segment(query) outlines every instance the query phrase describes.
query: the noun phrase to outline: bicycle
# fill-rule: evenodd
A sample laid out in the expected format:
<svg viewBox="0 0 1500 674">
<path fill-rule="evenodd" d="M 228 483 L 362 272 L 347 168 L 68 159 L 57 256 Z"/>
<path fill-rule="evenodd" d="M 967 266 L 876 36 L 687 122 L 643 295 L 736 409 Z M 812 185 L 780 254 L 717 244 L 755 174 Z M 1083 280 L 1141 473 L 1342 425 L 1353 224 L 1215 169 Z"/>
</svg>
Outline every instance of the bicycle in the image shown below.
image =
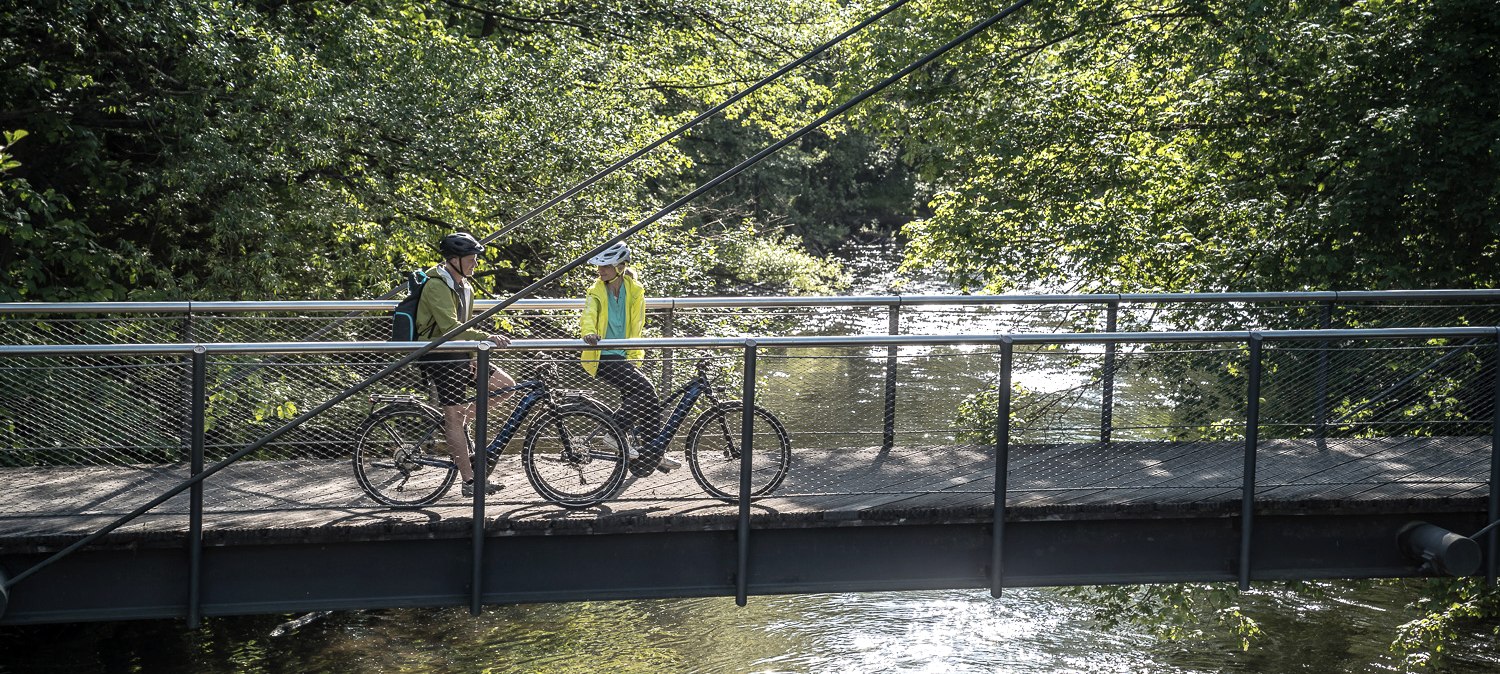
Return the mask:
<svg viewBox="0 0 1500 674">
<path fill-rule="evenodd" d="M 604 415 L 579 392 L 554 388 L 555 365 L 547 363 L 538 367 L 530 379 L 490 392 L 493 396 L 513 391 L 523 395 L 504 424 L 485 450 L 489 473 L 497 466 L 502 451 L 533 415 L 522 446 L 521 462 L 528 481 L 541 497 L 566 508 L 581 508 L 596 505 L 615 495 L 623 485 L 627 466 L 623 437 L 610 416 Z M 370 398 L 372 406 L 383 403 L 361 423 L 352 463 L 358 484 L 376 501 L 385 505 L 414 507 L 431 504 L 441 498 L 451 487 L 458 473 L 442 431 L 442 412 L 411 395 L 377 395 Z"/>
<path fill-rule="evenodd" d="M 738 503 L 740 487 L 743 400 L 719 400 L 726 387 L 713 385 L 708 373 L 710 365 L 708 357 L 697 361 L 697 375 L 666 398 L 662 406 L 666 409 L 674 399 L 678 403 L 659 432 L 639 447 L 642 455 L 663 456 L 690 410 L 701 399 L 706 398 L 709 406 L 690 426 L 684 442 L 687 463 L 696 482 L 710 496 L 732 503 Z M 762 497 L 776 491 L 790 471 L 791 443 L 785 427 L 773 413 L 757 405 L 753 407 L 752 430 L 754 441 L 752 453 L 750 498 Z M 579 404 L 597 407 L 600 413 L 614 418 L 615 412 L 593 398 L 583 398 Z M 633 428 L 629 434 L 631 441 L 636 442 Z"/>
</svg>

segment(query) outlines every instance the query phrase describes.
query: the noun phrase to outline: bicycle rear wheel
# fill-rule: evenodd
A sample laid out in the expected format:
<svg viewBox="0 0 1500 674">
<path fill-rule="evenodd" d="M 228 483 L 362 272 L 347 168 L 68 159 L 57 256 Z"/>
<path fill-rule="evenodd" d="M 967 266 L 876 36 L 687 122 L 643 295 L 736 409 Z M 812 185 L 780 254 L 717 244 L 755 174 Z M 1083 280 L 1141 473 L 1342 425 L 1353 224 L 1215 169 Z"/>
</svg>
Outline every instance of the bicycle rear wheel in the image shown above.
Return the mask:
<svg viewBox="0 0 1500 674">
<path fill-rule="evenodd" d="M 623 437 L 611 418 L 590 406 L 574 405 L 544 410 L 531 426 L 522 448 L 522 464 L 528 480 L 537 493 L 552 502 L 567 508 L 581 508 L 595 505 L 615 495 L 623 484 L 627 461 L 622 448 L 626 446 Z"/>
<path fill-rule="evenodd" d="M 435 502 L 450 488 L 458 473 L 448 452 L 442 429 L 441 415 L 435 410 L 421 405 L 398 403 L 373 412 L 360 427 L 353 458 L 355 476 L 362 489 L 379 503 L 395 506 L 420 506 Z"/>
<path fill-rule="evenodd" d="M 685 442 L 685 452 L 692 475 L 707 494 L 734 504 L 739 500 L 740 488 L 743 406 L 742 401 L 724 401 L 705 412 L 693 423 Z M 752 415 L 753 449 L 752 454 L 750 496 L 754 498 L 770 494 L 778 488 L 788 474 L 790 463 L 790 440 L 785 428 L 773 414 L 756 405 Z"/>
</svg>

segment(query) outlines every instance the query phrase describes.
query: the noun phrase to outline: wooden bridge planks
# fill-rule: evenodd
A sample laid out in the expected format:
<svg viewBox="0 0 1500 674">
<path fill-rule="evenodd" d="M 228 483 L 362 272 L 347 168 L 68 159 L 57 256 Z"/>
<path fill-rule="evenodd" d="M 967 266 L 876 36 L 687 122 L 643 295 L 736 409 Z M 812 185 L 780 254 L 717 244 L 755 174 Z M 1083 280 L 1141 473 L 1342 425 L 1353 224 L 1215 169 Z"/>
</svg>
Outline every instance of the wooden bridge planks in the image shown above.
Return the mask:
<svg viewBox="0 0 1500 674">
<path fill-rule="evenodd" d="M 1066 516 L 1082 507 L 1106 514 L 1110 508 L 1193 506 L 1239 501 L 1244 442 L 1230 441 L 1085 443 L 1016 445 L 1010 452 L 1008 506 L 1038 516 Z M 909 511 L 939 522 L 942 509 L 967 512 L 990 507 L 993 484 L 993 447 L 970 445 L 897 447 L 885 452 L 871 446 L 834 450 L 797 450 L 791 474 L 775 496 L 754 503 L 756 521 L 857 521 L 868 513 Z M 1403 500 L 1472 499 L 1486 496 L 1490 456 L 1489 436 L 1262 441 L 1258 451 L 1257 499 L 1264 504 L 1316 501 L 1389 504 Z M 307 460 L 290 462 L 243 462 L 206 481 L 207 529 L 247 532 L 376 532 L 394 525 L 446 528 L 466 521 L 473 509 L 454 489 L 434 507 L 401 511 L 378 507 L 356 487 L 348 460 Z M 94 467 L 0 468 L 0 478 L 11 488 L 0 491 L 0 548 L 24 541 L 87 533 L 156 496 L 188 476 L 184 467 Z M 734 517 L 738 509 L 704 496 L 686 469 L 631 481 L 620 496 L 596 510 L 565 511 L 537 500 L 514 457 L 506 456 L 497 472 L 507 488 L 488 504 L 487 516 L 502 526 L 543 523 L 589 526 L 603 532 L 613 526 L 691 526 L 696 522 L 721 522 Z M 115 539 L 179 537 L 186 527 L 186 492 L 116 533 Z"/>
</svg>

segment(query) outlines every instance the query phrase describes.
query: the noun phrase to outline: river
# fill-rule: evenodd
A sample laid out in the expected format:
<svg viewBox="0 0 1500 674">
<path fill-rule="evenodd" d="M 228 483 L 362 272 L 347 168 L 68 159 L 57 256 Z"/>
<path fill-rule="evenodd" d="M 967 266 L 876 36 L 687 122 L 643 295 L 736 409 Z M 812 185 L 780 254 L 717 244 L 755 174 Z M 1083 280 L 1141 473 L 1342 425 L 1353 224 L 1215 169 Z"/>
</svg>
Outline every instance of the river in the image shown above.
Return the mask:
<svg viewBox="0 0 1500 674">
<path fill-rule="evenodd" d="M 1109 624 L 1086 601 L 1059 589 L 1014 589 L 995 600 L 983 591 L 935 591 L 750 597 L 748 607 L 736 607 L 731 598 L 605 602 L 488 607 L 478 618 L 461 609 L 411 609 L 336 613 L 323 616 L 258 616 L 208 619 L 200 629 L 188 630 L 181 621 L 145 621 L 0 629 L 0 674 L 31 672 L 678 672 L 1242 672 L 1247 673 L 1404 671 L 1403 663 L 1388 648 L 1399 626 L 1422 615 L 1407 605 L 1418 596 L 1421 582 L 1329 584 L 1319 593 L 1295 592 L 1279 584 L 1259 584 L 1236 600 L 1243 613 L 1257 622 L 1264 633 L 1243 651 L 1238 637 L 1205 614 L 1182 625 L 1193 636 L 1171 641 L 1135 624 Z M 1493 641 L 1477 634 L 1462 638 L 1446 672 L 1500 672 Z M 863 268 L 859 276 L 867 281 L 856 293 L 887 292 L 894 277 Z M 941 292 L 933 279 L 914 279 L 904 292 Z M 887 251 L 862 258 L 885 270 L 891 254 Z"/>
</svg>

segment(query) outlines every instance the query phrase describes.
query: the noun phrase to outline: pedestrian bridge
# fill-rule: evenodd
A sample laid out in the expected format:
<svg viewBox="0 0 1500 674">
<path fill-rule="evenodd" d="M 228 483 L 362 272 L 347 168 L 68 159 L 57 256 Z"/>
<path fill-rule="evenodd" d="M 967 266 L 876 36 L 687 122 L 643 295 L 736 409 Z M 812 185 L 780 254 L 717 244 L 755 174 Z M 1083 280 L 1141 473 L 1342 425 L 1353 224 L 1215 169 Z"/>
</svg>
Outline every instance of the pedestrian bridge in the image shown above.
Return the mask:
<svg viewBox="0 0 1500 674">
<path fill-rule="evenodd" d="M 774 494 L 726 501 L 706 495 L 687 468 L 631 480 L 599 507 L 565 510 L 540 497 L 526 481 L 512 440 L 494 473 L 505 489 L 485 499 L 462 499 L 456 488 L 426 507 L 394 508 L 377 504 L 355 481 L 351 460 L 356 430 L 382 395 L 424 395 L 413 370 L 398 368 L 351 399 L 335 395 L 422 345 L 382 342 L 389 302 L 0 304 L 0 619 L 3 624 L 274 612 L 551 601 L 843 591 L 1131 583 L 1495 574 L 1495 535 L 1468 539 L 1500 515 L 1495 489 L 1500 290 L 1184 295 L 1076 295 L 653 299 L 646 338 L 619 345 L 647 349 L 646 371 L 669 393 L 704 363 L 726 397 L 749 399 L 778 416 L 791 441 L 791 469 Z M 562 387 L 597 388 L 577 365 L 576 301 L 525 299 L 497 315 L 497 327 L 517 337 L 509 349 L 452 341 L 442 349 L 475 352 L 518 375 L 553 361 Z M 306 422 L 279 433 L 288 420 L 311 413 Z"/>
</svg>

